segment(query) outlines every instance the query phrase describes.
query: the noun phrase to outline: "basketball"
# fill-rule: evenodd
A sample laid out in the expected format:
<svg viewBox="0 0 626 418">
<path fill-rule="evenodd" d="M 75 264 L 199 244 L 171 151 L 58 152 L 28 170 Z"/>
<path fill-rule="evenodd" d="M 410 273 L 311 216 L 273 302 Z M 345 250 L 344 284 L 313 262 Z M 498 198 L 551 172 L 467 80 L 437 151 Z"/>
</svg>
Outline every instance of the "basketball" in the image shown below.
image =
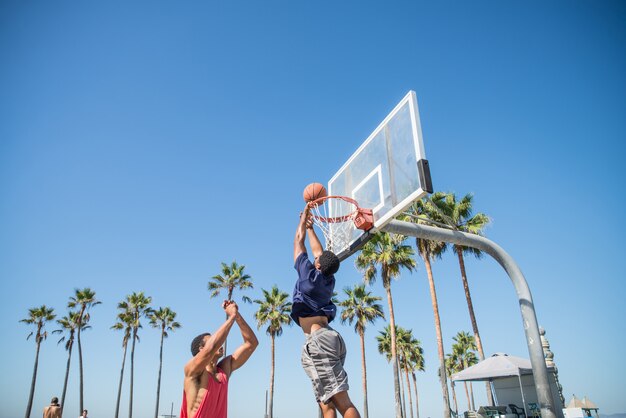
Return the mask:
<svg viewBox="0 0 626 418">
<path fill-rule="evenodd" d="M 327 192 L 325 188 L 322 184 L 318 183 L 312 183 L 307 185 L 303 193 L 303 197 L 306 202 L 310 202 L 326 196 L 327 196 Z"/>
</svg>

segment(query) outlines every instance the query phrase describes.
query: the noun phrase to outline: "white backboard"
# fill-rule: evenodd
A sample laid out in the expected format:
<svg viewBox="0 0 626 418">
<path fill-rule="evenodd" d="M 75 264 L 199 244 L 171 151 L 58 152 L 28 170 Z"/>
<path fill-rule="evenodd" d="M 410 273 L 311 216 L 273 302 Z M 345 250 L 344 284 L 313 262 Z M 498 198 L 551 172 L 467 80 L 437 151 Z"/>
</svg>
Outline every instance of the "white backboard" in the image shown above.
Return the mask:
<svg viewBox="0 0 626 418">
<path fill-rule="evenodd" d="M 372 209 L 375 221 L 374 228 L 379 229 L 409 207 L 411 203 L 432 191 L 428 163 L 425 158 L 417 101 L 415 92 L 410 91 L 380 124 L 330 180 L 328 184 L 328 194 L 347 196 L 357 201 L 360 207 Z M 351 235 L 347 248 L 331 248 L 342 259 L 356 251 L 355 247 L 362 245 L 367 234 L 360 230 L 354 228 L 347 233 Z M 330 210 L 333 217 L 333 209 L 331 205 Z"/>
</svg>

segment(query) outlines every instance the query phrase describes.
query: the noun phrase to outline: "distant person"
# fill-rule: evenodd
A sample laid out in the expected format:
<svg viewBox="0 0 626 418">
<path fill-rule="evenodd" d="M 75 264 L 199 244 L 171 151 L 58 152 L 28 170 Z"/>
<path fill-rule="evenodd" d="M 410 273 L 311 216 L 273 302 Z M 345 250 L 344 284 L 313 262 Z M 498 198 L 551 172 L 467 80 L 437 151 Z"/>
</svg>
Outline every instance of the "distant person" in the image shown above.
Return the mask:
<svg viewBox="0 0 626 418">
<path fill-rule="evenodd" d="M 61 418 L 62 416 L 62 410 L 57 397 L 52 397 L 50 405 L 46 406 L 43 411 L 43 418 Z"/>
<path fill-rule="evenodd" d="M 294 240 L 294 266 L 298 273 L 298 279 L 293 290 L 293 301 L 291 317 L 302 329 L 306 337 L 301 356 L 302 366 L 312 382 L 314 394 L 325 418 L 336 418 L 336 409 L 345 418 L 360 418 L 360 414 L 349 398 L 348 391 L 349 387 L 347 374 L 343 367 L 346 355 L 346 349 L 344 341 L 340 334 L 328 325 L 336 316 L 336 307 L 332 301 L 335 284 L 334 274 L 338 271 L 340 263 L 338 258 L 333 252 L 324 250 L 314 230 L 310 214 L 310 207 L 308 203 L 300 217 Z M 313 263 L 309 260 L 305 244 L 305 236 L 308 236 L 309 242 L 314 259 Z"/>
<path fill-rule="evenodd" d="M 232 301 L 224 301 L 223 306 L 228 318 L 214 334 L 204 333 L 195 337 L 191 344 L 191 352 L 193 357 L 184 367 L 184 389 L 180 417 L 185 418 L 227 418 L 227 405 L 228 383 L 232 372 L 243 366 L 255 350 L 258 344 L 255 334 L 240 314 L 236 303 Z M 224 354 L 223 345 L 234 323 L 237 323 L 244 341 L 232 354 L 217 362 Z"/>
<path fill-rule="evenodd" d="M 88 418 L 88 410 L 86 409 L 84 409 L 82 413 L 79 417 L 80 418 Z"/>
</svg>

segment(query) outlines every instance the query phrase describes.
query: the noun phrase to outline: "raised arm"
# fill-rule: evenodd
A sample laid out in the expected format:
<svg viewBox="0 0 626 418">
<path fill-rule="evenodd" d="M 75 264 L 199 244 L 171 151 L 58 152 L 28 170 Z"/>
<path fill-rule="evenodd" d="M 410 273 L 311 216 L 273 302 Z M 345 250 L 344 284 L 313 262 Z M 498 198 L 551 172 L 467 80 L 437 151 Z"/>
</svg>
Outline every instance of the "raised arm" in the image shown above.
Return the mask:
<svg viewBox="0 0 626 418">
<path fill-rule="evenodd" d="M 224 322 L 216 332 L 210 336 L 208 340 L 203 347 L 185 366 L 185 375 L 186 377 L 199 375 L 206 367 L 223 344 L 227 337 L 229 332 L 236 320 L 238 313 L 237 305 L 230 301 L 225 301 L 223 306 L 229 318 Z"/>
<path fill-rule="evenodd" d="M 294 262 L 301 253 L 306 253 L 306 248 L 305 243 L 307 219 L 308 219 L 310 213 L 310 209 L 307 203 L 301 214 L 298 226 L 296 230 L 294 241 Z"/>
<path fill-rule="evenodd" d="M 253 331 L 241 315 L 239 312 L 236 317 L 236 322 L 240 329 L 244 342 L 236 349 L 232 355 L 227 357 L 220 362 L 220 367 L 226 372 L 229 377 L 232 372 L 244 365 L 258 346 L 258 341 Z"/>
<path fill-rule="evenodd" d="M 315 258 L 319 257 L 323 253 L 323 248 L 321 243 L 313 227 L 312 223 L 307 224 L 307 234 L 312 253 Z"/>
</svg>

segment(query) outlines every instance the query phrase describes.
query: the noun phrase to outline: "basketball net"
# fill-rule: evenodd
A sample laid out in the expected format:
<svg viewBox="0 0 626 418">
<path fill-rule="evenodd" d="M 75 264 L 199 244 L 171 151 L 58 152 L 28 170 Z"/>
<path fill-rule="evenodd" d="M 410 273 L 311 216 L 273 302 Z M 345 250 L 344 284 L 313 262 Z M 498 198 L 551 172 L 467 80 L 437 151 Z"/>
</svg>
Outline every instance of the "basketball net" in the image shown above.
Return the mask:
<svg viewBox="0 0 626 418">
<path fill-rule="evenodd" d="M 354 220 L 358 213 L 359 208 L 357 203 L 352 199 L 341 196 L 327 196 L 313 201 L 311 205 L 311 211 L 314 223 L 322 232 L 325 238 L 325 246 L 327 250 L 337 254 L 349 246 L 352 239 L 353 233 L 356 228 Z"/>
</svg>

